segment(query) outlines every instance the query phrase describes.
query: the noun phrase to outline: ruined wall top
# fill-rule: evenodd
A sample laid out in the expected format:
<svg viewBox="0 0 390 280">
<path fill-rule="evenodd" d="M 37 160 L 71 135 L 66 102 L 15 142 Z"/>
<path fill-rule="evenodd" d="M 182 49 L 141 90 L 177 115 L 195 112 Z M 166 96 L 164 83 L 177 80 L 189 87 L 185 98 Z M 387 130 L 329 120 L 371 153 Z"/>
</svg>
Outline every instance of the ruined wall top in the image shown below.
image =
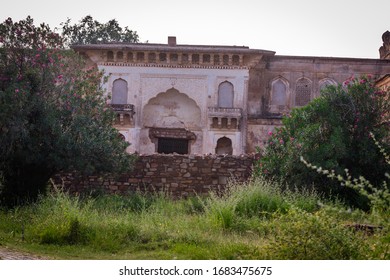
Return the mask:
<svg viewBox="0 0 390 280">
<path fill-rule="evenodd" d="M 387 31 L 383 33 L 382 37 L 383 45 L 381 46 L 379 50 L 380 54 L 380 59 L 390 59 L 390 32 L 388 31 Z"/>
</svg>

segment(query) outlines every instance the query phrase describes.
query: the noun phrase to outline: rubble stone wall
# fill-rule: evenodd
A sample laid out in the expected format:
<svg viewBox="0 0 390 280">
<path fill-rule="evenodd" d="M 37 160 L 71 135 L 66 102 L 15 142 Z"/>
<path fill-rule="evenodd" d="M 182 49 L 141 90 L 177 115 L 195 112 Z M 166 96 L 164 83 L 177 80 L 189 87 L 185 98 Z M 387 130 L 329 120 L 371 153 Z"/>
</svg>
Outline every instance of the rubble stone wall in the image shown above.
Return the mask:
<svg viewBox="0 0 390 280">
<path fill-rule="evenodd" d="M 139 156 L 132 171 L 115 177 L 111 175 L 82 177 L 76 173 L 64 173 L 55 177 L 55 182 L 71 192 L 72 193 L 77 193 L 100 192 L 112 194 L 128 194 L 138 190 L 143 191 L 164 191 L 175 197 L 185 197 L 197 194 L 206 194 L 211 190 L 216 191 L 221 190 L 232 180 L 239 182 L 244 182 L 250 178 L 256 155 L 242 155 L 238 156 L 226 155 L 185 155 L 171 154 L 169 155 L 157 154 L 147 155 Z"/>
</svg>

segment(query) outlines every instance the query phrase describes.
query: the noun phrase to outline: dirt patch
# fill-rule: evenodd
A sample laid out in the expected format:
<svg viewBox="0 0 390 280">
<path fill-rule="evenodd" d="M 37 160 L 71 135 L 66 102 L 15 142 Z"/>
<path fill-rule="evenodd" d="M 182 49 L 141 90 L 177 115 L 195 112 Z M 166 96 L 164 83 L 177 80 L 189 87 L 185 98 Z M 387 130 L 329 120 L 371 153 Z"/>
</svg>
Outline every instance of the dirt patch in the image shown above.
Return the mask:
<svg viewBox="0 0 390 280">
<path fill-rule="evenodd" d="M 20 252 L 4 247 L 0 247 L 0 260 L 41 260 L 48 259 L 44 257 L 31 254 L 28 253 Z"/>
</svg>

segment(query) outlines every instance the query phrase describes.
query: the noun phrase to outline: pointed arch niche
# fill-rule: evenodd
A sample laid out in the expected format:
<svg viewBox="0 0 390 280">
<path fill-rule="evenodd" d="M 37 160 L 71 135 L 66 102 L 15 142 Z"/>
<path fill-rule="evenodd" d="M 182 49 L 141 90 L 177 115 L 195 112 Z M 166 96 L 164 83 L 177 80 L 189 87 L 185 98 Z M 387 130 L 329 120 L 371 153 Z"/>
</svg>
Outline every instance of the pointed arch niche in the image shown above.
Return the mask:
<svg viewBox="0 0 390 280">
<path fill-rule="evenodd" d="M 332 85 L 336 86 L 337 84 L 337 82 L 330 78 L 324 78 L 319 81 L 319 86 L 317 95 L 319 96 L 324 88 L 328 86 Z"/>
<path fill-rule="evenodd" d="M 280 113 L 286 111 L 289 107 L 289 84 L 287 80 L 282 77 L 275 78 L 271 83 L 270 104 L 270 112 L 273 113 Z"/>
</svg>

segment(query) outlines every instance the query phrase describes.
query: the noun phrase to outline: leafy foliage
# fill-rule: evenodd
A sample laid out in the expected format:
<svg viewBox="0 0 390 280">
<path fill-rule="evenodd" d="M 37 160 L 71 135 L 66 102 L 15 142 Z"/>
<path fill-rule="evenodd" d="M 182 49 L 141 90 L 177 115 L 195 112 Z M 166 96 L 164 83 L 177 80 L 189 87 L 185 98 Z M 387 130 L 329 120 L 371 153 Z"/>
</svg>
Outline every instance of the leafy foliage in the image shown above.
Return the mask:
<svg viewBox="0 0 390 280">
<path fill-rule="evenodd" d="M 388 219 L 390 212 L 390 189 L 387 181 L 383 181 L 380 188 L 373 186 L 367 179 L 360 175 L 359 178 L 354 178 L 349 174 L 349 170 L 345 168 L 346 177 L 339 174 L 337 176 L 334 170 L 327 170 L 309 163 L 303 158 L 301 157 L 301 161 L 309 168 L 313 169 L 318 173 L 326 176 L 331 179 L 338 180 L 342 186 L 354 189 L 369 200 L 372 211 L 377 212 L 385 215 Z M 380 143 L 376 140 L 374 135 L 371 132 L 370 134 L 378 148 L 383 155 L 387 164 L 390 165 L 390 157 L 383 148 Z M 385 177 L 389 180 L 390 176 L 388 173 L 385 173 Z"/>
<path fill-rule="evenodd" d="M 101 87 L 103 74 L 95 68 L 86 69 L 83 60 L 73 51 L 63 49 L 63 39 L 46 25 L 34 26 L 33 19 L 29 18 L 15 23 L 10 18 L 0 25 L 0 179 L 0 194 L 3 201 L 12 204 L 36 198 L 39 193 L 44 193 L 47 181 L 55 173 L 62 170 L 77 170 L 88 173 L 120 170 L 130 167 L 132 159 L 124 150 L 129 145 L 118 137 L 118 132 L 111 126 L 115 115 L 106 105 L 106 98 Z"/>
<path fill-rule="evenodd" d="M 336 195 L 362 208 L 367 202 L 354 191 L 340 186 L 336 182 L 309 169 L 300 161 L 300 155 L 314 165 L 327 169 L 332 169 L 339 174 L 348 169 L 353 177 L 363 176 L 374 184 L 381 183 L 387 167 L 375 144 L 370 138 L 370 130 L 374 133 L 379 141 L 389 139 L 389 133 L 388 112 L 390 111 L 389 92 L 381 91 L 374 86 L 374 81 L 369 77 L 364 76 L 359 78 L 351 78 L 342 85 L 327 87 L 319 98 L 315 99 L 305 107 L 293 109 L 290 116 L 285 117 L 282 122 L 284 126 L 271 133 L 267 146 L 262 157 L 257 164 L 257 175 L 272 177 L 276 177 L 292 185 L 307 187 L 314 185 L 325 193 Z"/>
<path fill-rule="evenodd" d="M 94 44 L 105 43 L 118 42 L 137 43 L 139 39 L 138 35 L 136 31 L 129 30 L 127 26 L 122 29 L 116 19 L 109 20 L 107 23 L 101 23 L 96 20 L 94 20 L 92 16 L 88 15 L 81 19 L 78 24 L 71 25 L 71 20 L 69 19 L 62 24 L 62 34 L 67 41 L 68 44 Z"/>
</svg>

